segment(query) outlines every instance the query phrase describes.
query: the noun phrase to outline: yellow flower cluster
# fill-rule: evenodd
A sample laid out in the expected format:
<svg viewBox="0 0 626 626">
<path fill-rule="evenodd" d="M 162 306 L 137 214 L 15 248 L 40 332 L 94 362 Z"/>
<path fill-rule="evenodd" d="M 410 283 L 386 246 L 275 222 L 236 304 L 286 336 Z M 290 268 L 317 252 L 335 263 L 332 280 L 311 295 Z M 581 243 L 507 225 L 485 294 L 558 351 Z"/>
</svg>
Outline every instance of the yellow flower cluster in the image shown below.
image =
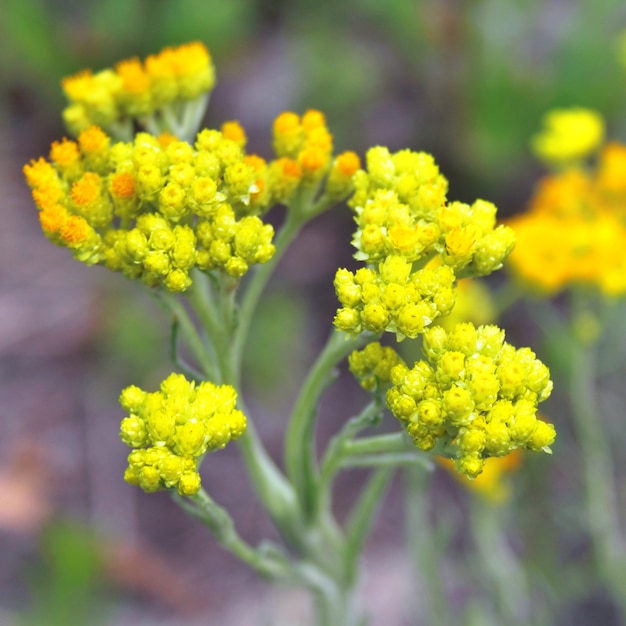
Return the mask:
<svg viewBox="0 0 626 626">
<path fill-rule="evenodd" d="M 417 361 L 411 369 L 404 364 L 396 365 L 391 372 L 391 386 L 387 393 L 387 407 L 403 425 L 417 447 L 424 450 L 431 450 L 439 441 L 455 448 L 455 469 L 471 479 L 482 473 L 486 457 L 504 457 L 517 448 L 549 452 L 555 437 L 555 428 L 551 425 L 536 418 L 537 404 L 548 397 L 552 389 L 549 370 L 529 348 L 516 349 L 504 341 L 504 331 L 492 325 L 476 327 L 470 323 L 463 323 L 448 332 L 439 326 L 428 329 L 423 334 L 423 351 L 427 360 Z"/>
<path fill-rule="evenodd" d="M 199 491 L 201 484 L 198 465 L 201 456 L 208 452 L 220 449 L 243 434 L 246 428 L 246 419 L 243 413 L 235 408 L 237 395 L 233 387 L 227 385 L 217 386 L 207 381 L 196 385 L 180 374 L 171 374 L 161 383 L 160 391 L 152 393 L 146 392 L 135 386 L 130 386 L 121 391 L 120 404 L 130 414 L 121 421 L 120 439 L 134 450 L 128 455 L 128 467 L 123 478 L 129 483 L 140 486 L 146 493 L 175 487 L 180 495 L 191 496 Z"/>
<path fill-rule="evenodd" d="M 337 328 L 351 334 L 367 331 L 378 333 L 385 331 L 395 332 L 399 340 L 405 337 L 415 338 L 438 316 L 448 314 L 454 305 L 454 273 L 449 267 L 425 268 L 413 272 L 411 263 L 401 256 L 391 255 L 378 265 L 377 270 L 365 267 L 353 273 L 346 269 L 338 269 L 334 283 L 337 296 L 342 306 L 337 312 L 334 323 Z"/>
<path fill-rule="evenodd" d="M 310 109 L 300 116 L 293 112 L 283 112 L 273 122 L 273 144 L 277 159 L 269 165 L 269 178 L 272 191 L 272 203 L 288 204 L 297 195 L 298 191 L 305 191 L 314 195 L 323 179 L 327 175 L 322 193 L 327 201 L 335 201 L 345 198 L 353 189 L 352 176 L 360 169 L 360 159 L 354 152 L 349 151 L 342 153 L 333 159 L 333 139 L 327 127 L 324 115 L 318 110 Z"/>
<path fill-rule="evenodd" d="M 393 367 L 404 362 L 394 349 L 388 346 L 383 346 L 378 342 L 372 342 L 366 346 L 363 350 L 356 350 L 351 353 L 348 360 L 350 371 L 360 383 L 363 388 L 369 391 L 376 391 L 384 387 L 389 384 L 391 377 L 391 371 Z"/>
<path fill-rule="evenodd" d="M 260 189 L 265 187 L 263 159 L 244 154 L 239 125 L 232 123 L 224 131 L 237 136 L 238 141 L 217 130 L 204 130 L 198 133 L 194 146 L 167 136 L 158 138 L 146 133 L 138 133 L 133 142 L 113 143 L 100 128 L 93 126 L 81 132 L 76 142 L 65 139 L 52 145 L 48 160 L 41 158 L 25 166 L 24 173 L 40 212 L 42 230 L 53 242 L 71 249 L 77 259 L 89 264 L 99 263 L 152 286 L 163 285 L 171 291 L 183 291 L 191 285 L 190 270 L 196 266 L 203 270 L 221 270 L 234 277 L 241 277 L 252 264 L 266 262 L 274 255 L 273 228 L 254 214 L 267 210 L 267 194 L 261 198 Z"/>
<path fill-rule="evenodd" d="M 507 222 L 516 231 L 517 245 L 510 257 L 510 267 L 524 284 L 544 292 L 556 292 L 572 284 L 594 285 L 609 295 L 620 295 L 626 293 L 626 168 L 626 146 L 612 142 L 602 148 L 595 169 L 570 168 L 545 177 L 539 185 L 530 203 L 528 211 Z"/>
<path fill-rule="evenodd" d="M 496 226 L 496 207 L 487 201 L 477 200 L 471 205 L 459 202 L 446 202 L 447 181 L 441 174 L 431 155 L 405 150 L 392 154 L 385 147 L 374 147 L 366 154 L 367 170 L 360 170 L 354 175 L 355 192 L 349 203 L 356 215 L 357 229 L 352 242 L 357 251 L 354 257 L 370 266 L 354 273 L 342 268 L 338 272 L 334 283 L 341 306 L 335 318 L 336 328 L 355 335 L 363 330 L 395 332 L 400 340 L 405 336 L 414 338 L 438 317 L 449 313 L 454 304 L 454 285 L 457 278 L 486 275 L 500 268 L 513 247 L 515 239 L 513 231 L 507 226 Z"/>
<path fill-rule="evenodd" d="M 540 159 L 550 165 L 560 166 L 574 163 L 583 159 L 599 148 L 604 139 L 605 128 L 603 118 L 594 111 L 582 108 L 572 108 L 568 109 L 555 109 L 548 112 L 543 119 L 544 129 L 531 139 L 531 147 L 535 155 Z"/>
<path fill-rule="evenodd" d="M 63 80 L 62 86 L 70 105 L 62 113 L 68 129 L 75 135 L 92 125 L 98 125 L 107 128 L 119 121 L 129 118 L 143 118 L 154 114 L 175 103 L 183 104 L 195 100 L 212 89 L 215 82 L 214 70 L 209 52 L 202 43 L 194 42 L 175 47 L 166 48 L 154 55 L 149 56 L 142 62 L 138 57 L 121 61 L 112 69 L 106 69 L 96 73 L 86 70 Z"/>
<path fill-rule="evenodd" d="M 183 292 L 192 285 L 191 269 L 219 270 L 239 280 L 253 264 L 265 263 L 274 255 L 273 228 L 258 218 L 276 203 L 285 203 L 309 217 L 353 192 L 353 176 L 360 167 L 359 157 L 351 151 L 333 157 L 333 141 L 322 113 L 312 109 L 300 116 L 291 112 L 280 113 L 273 124 L 273 142 L 277 157 L 269 163 L 259 156 L 245 153 L 246 133 L 237 121 L 224 122 L 220 130 L 195 131 L 215 81 L 210 54 L 201 43 L 191 43 L 164 50 L 141 61 L 134 57 L 96 74 L 86 71 L 65 79 L 62 84 L 71 105 L 63 112 L 67 126 L 78 139 L 53 142 L 48 159 L 41 158 L 24 166 L 24 173 L 40 212 L 41 229 L 52 242 L 71 249 L 75 258 L 88 264 L 100 264 L 154 287 L 163 285 L 172 292 Z M 114 134 L 130 140 L 113 142 Z M 148 132 L 133 132 L 140 125 Z"/>
</svg>

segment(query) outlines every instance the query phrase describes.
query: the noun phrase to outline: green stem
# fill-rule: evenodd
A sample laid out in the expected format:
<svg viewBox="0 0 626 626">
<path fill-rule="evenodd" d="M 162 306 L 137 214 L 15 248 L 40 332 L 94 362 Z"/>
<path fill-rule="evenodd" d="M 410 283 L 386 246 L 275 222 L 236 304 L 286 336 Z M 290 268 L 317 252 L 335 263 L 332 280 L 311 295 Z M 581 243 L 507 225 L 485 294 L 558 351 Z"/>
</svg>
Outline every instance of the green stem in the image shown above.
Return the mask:
<svg viewBox="0 0 626 626">
<path fill-rule="evenodd" d="M 178 137 L 182 140 L 193 144 L 197 133 L 208 106 L 210 92 L 197 97 L 194 101 L 186 102 L 182 110 L 182 116 L 178 130 Z"/>
<path fill-rule="evenodd" d="M 324 348 L 313 365 L 296 401 L 287 430 L 285 441 L 285 464 L 287 473 L 300 499 L 305 516 L 310 516 L 314 508 L 317 467 L 315 452 L 314 432 L 316 412 L 319 400 L 326 387 L 332 382 L 337 365 L 351 352 L 372 338 L 363 334 L 347 340 L 344 334 L 333 330 Z"/>
<path fill-rule="evenodd" d="M 299 514 L 298 500 L 292 487 L 271 458 L 259 437 L 250 419 L 246 431 L 238 440 L 237 444 L 258 497 L 286 541 L 293 546 L 299 546 L 302 542 L 302 524 Z M 190 300 L 198 316 L 206 329 L 216 356 L 218 366 L 214 381 L 233 385 L 237 391 L 239 408 L 249 417 L 250 413 L 245 406 L 239 383 L 239 371 L 232 359 L 231 338 L 237 330 L 234 307 L 234 291 L 221 277 L 218 279 L 219 293 L 216 293 L 207 276 L 198 273 L 194 279 L 193 289 L 190 294 Z"/>
<path fill-rule="evenodd" d="M 361 438 L 353 441 L 346 441 L 344 444 L 344 456 L 353 456 L 369 454 L 415 452 L 415 448 L 410 442 L 405 434 L 401 432 L 392 433 Z"/>
<path fill-rule="evenodd" d="M 240 304 L 238 324 L 238 330 L 232 345 L 233 359 L 236 368 L 240 369 L 245 347 L 256 308 L 263 292 L 284 253 L 299 231 L 303 222 L 294 212 L 288 211 L 286 219 L 275 240 L 275 252 L 272 258 L 266 263 L 257 267 L 250 281 L 247 285 Z"/>
<path fill-rule="evenodd" d="M 406 524 L 407 542 L 416 577 L 422 590 L 419 606 L 426 613 L 425 622 L 431 626 L 448 626 L 459 622 L 453 615 L 447 595 L 442 573 L 443 557 L 447 552 L 446 546 L 447 540 L 445 527 L 439 524 L 434 528 L 429 517 L 428 481 L 430 476 L 419 468 L 409 467 L 404 472 L 406 487 Z M 417 602 L 412 608 L 417 609 Z"/>
<path fill-rule="evenodd" d="M 198 370 L 184 360 L 179 353 L 178 346 L 178 337 L 180 326 L 180 324 L 177 317 L 174 317 L 172 321 L 170 333 L 170 361 L 177 367 L 189 378 L 199 381 L 203 380 L 203 373 Z"/>
<path fill-rule="evenodd" d="M 218 365 L 217 373 L 220 375 L 212 380 L 216 383 L 230 382 L 234 379 L 232 359 L 230 349 L 230 340 L 233 330 L 232 319 L 223 319 L 222 310 L 222 305 L 223 294 L 217 294 L 212 287 L 209 277 L 198 271 L 194 275 L 194 282 L 188 293 L 189 300 L 201 323 L 208 336 L 211 346 L 215 353 Z"/>
<path fill-rule="evenodd" d="M 518 557 L 511 548 L 502 530 L 505 526 L 497 508 L 488 505 L 475 494 L 471 494 L 470 522 L 481 560 L 484 566 L 482 569 L 490 576 L 489 587 L 494 589 L 500 605 L 499 622 L 519 626 L 528 623 L 531 604 L 527 577 Z"/>
<path fill-rule="evenodd" d="M 298 499 L 293 487 L 278 468 L 267 452 L 256 431 L 250 419 L 246 431 L 237 441 L 238 448 L 246 466 L 247 472 L 257 495 L 279 531 L 287 543 L 301 553 L 304 549 L 303 544 L 305 531 L 303 522 L 300 516 Z M 244 406 L 240 403 L 242 410 L 247 414 Z"/>
<path fill-rule="evenodd" d="M 262 550 L 254 548 L 241 539 L 236 530 L 232 519 L 225 509 L 216 504 L 202 488 L 197 494 L 188 498 L 182 497 L 175 494 L 174 499 L 182 508 L 204 524 L 211 530 L 219 544 L 261 575 L 271 580 L 289 580 L 291 565 L 287 557 L 276 547 L 271 550 Z"/>
<path fill-rule="evenodd" d="M 337 435 L 334 436 L 329 443 L 323 459 L 321 463 L 320 476 L 320 482 L 318 488 L 318 492 L 321 497 L 329 493 L 332 485 L 333 478 L 339 469 L 345 454 L 345 445 L 357 434 L 362 430 L 375 423 L 379 420 L 382 412 L 382 408 L 377 401 L 372 401 L 365 407 L 359 415 L 354 417 L 347 421 Z"/>
<path fill-rule="evenodd" d="M 583 476 L 585 491 L 588 523 L 597 562 L 600 571 L 626 616 L 626 564 L 623 537 L 621 536 L 616 499 L 617 490 L 614 479 L 611 446 L 603 423 L 599 419 L 599 409 L 600 405 L 595 382 L 596 353 L 593 347 L 577 344 L 573 352 L 570 387 L 571 408 L 582 457 Z"/>
<path fill-rule="evenodd" d="M 203 372 L 210 379 L 215 379 L 217 373 L 217 369 L 215 361 L 212 357 L 210 349 L 205 343 L 199 334 L 196 327 L 184 306 L 177 296 L 165 290 L 159 290 L 152 292 L 155 296 L 173 316 L 184 336 L 188 346 Z"/>
<path fill-rule="evenodd" d="M 433 470 L 433 463 L 424 457 L 421 456 L 414 451 L 407 452 L 389 453 L 366 455 L 361 455 L 344 459 L 341 465 L 342 468 L 367 467 L 376 467 L 391 466 L 396 467 L 410 465 L 417 465 L 429 471 Z"/>
<path fill-rule="evenodd" d="M 347 524 L 346 535 L 347 539 L 346 558 L 347 580 L 353 585 L 357 577 L 358 563 L 366 538 L 374 522 L 374 516 L 376 509 L 380 506 L 383 495 L 395 471 L 396 467 L 383 467 L 374 471 L 367 484 L 363 490 Z"/>
</svg>

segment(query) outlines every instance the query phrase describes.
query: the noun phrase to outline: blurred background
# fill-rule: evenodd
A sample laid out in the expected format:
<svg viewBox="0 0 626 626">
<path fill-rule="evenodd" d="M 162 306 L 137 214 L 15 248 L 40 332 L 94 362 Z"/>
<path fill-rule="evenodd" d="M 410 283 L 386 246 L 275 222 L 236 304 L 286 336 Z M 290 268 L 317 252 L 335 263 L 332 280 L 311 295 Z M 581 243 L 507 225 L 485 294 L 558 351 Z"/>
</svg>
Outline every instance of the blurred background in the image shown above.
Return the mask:
<svg viewBox="0 0 626 626">
<path fill-rule="evenodd" d="M 269 157 L 271 121 L 282 110 L 322 109 L 339 151 L 381 145 L 432 152 L 450 183 L 449 198 L 469 202 L 479 197 L 494 201 L 504 217 L 523 210 L 542 171 L 529 154 L 528 141 L 547 108 L 574 105 L 594 108 L 606 118 L 611 138 L 626 139 L 626 74 L 619 57 L 618 37 L 626 25 L 626 7 L 622 0 L 347 0 L 341 3 L 328 0 L 5 0 L 0 7 L 0 189 L 2 223 L 0 241 L 0 626 L 234 624 L 305 624 L 307 598 L 289 590 L 271 589 L 213 543 L 209 533 L 175 507 L 166 494 L 146 495 L 122 482 L 126 451 L 117 436 L 121 412 L 116 402 L 120 389 L 131 382 L 151 390 L 168 371 L 167 321 L 153 301 L 121 277 L 75 263 L 64 250 L 52 247 L 40 233 L 36 211 L 20 172 L 24 163 L 48 152 L 51 141 L 62 138 L 60 78 L 88 67 L 96 71 L 128 56 L 145 56 L 167 46 L 200 39 L 211 51 L 219 78 L 205 121 L 211 128 L 236 117 L 248 130 L 250 151 Z M 553 458 L 531 459 L 514 478 L 510 502 L 494 512 L 511 552 L 529 562 L 532 601 L 542 606 L 536 624 L 620 624 L 616 609 L 590 564 L 589 547 L 580 518 L 580 479 L 575 471 L 575 444 L 558 391 L 548 411 L 560 434 Z M 259 315 L 248 358 L 249 390 L 259 427 L 272 453 L 280 454 L 284 420 L 306 368 L 328 332 L 336 304 L 331 282 L 336 268 L 350 262 L 350 212 L 343 207 L 311 224 L 282 264 Z M 464 519 L 476 496 L 438 470 L 421 485 L 421 511 L 435 530 L 443 598 L 460 623 L 487 624 L 495 601 L 481 578 Z M 411 563 L 401 549 L 407 523 L 406 476 L 400 475 L 386 500 L 366 556 L 366 588 L 377 625 L 433 625 L 420 601 L 421 586 L 411 583 Z M 274 534 L 249 491 L 234 448 L 214 456 L 203 480 L 214 498 L 232 511 L 241 534 L 252 543 Z M 364 396 L 346 375 L 325 399 L 320 437 L 326 437 Z M 531 346 L 544 358 L 536 335 L 514 312 L 504 322 L 514 344 Z M 338 481 L 338 510 L 341 517 L 363 472 L 353 471 Z M 416 605 L 407 612 L 405 600 L 411 597 Z"/>
</svg>

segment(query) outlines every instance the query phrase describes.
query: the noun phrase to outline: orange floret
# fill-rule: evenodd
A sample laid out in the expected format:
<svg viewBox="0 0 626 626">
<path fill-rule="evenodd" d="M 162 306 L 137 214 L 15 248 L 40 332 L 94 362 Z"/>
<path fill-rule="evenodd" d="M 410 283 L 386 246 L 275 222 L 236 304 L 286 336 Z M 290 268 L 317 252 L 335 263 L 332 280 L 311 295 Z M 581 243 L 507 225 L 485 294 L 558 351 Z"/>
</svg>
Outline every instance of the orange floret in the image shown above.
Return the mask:
<svg viewBox="0 0 626 626">
<path fill-rule="evenodd" d="M 135 178 L 130 172 L 125 172 L 115 174 L 111 181 L 110 190 L 112 195 L 119 198 L 129 198 L 133 196 L 135 192 Z"/>
<path fill-rule="evenodd" d="M 59 202 L 63 199 L 65 195 L 60 185 L 52 183 L 46 183 L 33 190 L 32 195 L 36 205 L 41 209 L 43 209 L 51 205 Z"/>
<path fill-rule="evenodd" d="M 360 169 L 361 165 L 359 156 L 354 151 L 346 151 L 336 157 L 336 167 L 341 174 L 346 177 L 351 177 Z"/>
<path fill-rule="evenodd" d="M 70 216 L 65 222 L 61 228 L 59 233 L 62 240 L 69 245 L 79 245 L 87 240 L 90 233 L 90 228 L 85 219 L 79 216 Z"/>
<path fill-rule="evenodd" d="M 86 172 L 80 179 L 73 184 L 70 193 L 71 198 L 74 203 L 79 206 L 85 206 L 94 202 L 100 194 L 101 179 L 98 175 L 92 172 Z"/>
<path fill-rule="evenodd" d="M 301 168 L 297 162 L 287 157 L 284 157 L 277 160 L 276 163 L 280 168 L 282 175 L 288 178 L 297 179 L 301 178 L 302 174 Z"/>
<path fill-rule="evenodd" d="M 294 132 L 298 130 L 300 126 L 300 119 L 298 115 L 292 112 L 283 112 L 274 120 L 273 127 L 274 132 L 280 135 Z"/>
<path fill-rule="evenodd" d="M 100 127 L 93 125 L 79 133 L 78 142 L 80 148 L 83 153 L 94 153 L 99 152 L 108 148 L 110 142 L 109 138 Z"/>
<path fill-rule="evenodd" d="M 122 80 L 124 90 L 130 94 L 139 95 L 148 92 L 150 88 L 150 78 L 143 65 L 139 59 L 135 57 L 130 59 L 124 60 L 116 64 L 115 68 L 118 75 Z"/>
<path fill-rule="evenodd" d="M 326 151 L 314 146 L 312 147 L 308 147 L 299 154 L 298 162 L 304 172 L 314 173 L 318 171 L 326 165 L 328 160 Z"/>
<path fill-rule="evenodd" d="M 165 48 L 157 54 L 148 56 L 145 60 L 144 65 L 146 70 L 150 77 L 156 79 L 169 78 L 173 77 L 174 73 L 172 55 L 172 48 Z"/>
<path fill-rule="evenodd" d="M 245 146 L 247 140 L 245 131 L 238 121 L 232 120 L 234 121 L 228 121 L 223 123 L 221 129 L 224 138 L 231 140 L 241 147 Z"/>
<path fill-rule="evenodd" d="M 249 154 L 244 156 L 243 161 L 246 165 L 250 165 L 256 172 L 263 171 L 266 167 L 266 161 L 261 157 L 257 155 L 253 154 Z"/>
<path fill-rule="evenodd" d="M 56 141 L 52 143 L 49 157 L 53 162 L 62 167 L 69 166 L 78 162 L 80 158 L 80 154 L 76 142 L 64 138 L 62 141 Z"/>
<path fill-rule="evenodd" d="M 68 219 L 68 214 L 64 207 L 58 204 L 54 204 L 47 207 L 39 213 L 40 224 L 43 231 L 48 235 L 53 235 L 58 233 Z"/>
<path fill-rule="evenodd" d="M 598 165 L 597 182 L 600 187 L 610 193 L 620 193 L 626 191 L 626 146 L 614 142 L 606 145 L 601 152 Z"/>
<path fill-rule="evenodd" d="M 308 132 L 316 128 L 325 127 L 326 123 L 324 114 L 318 110 L 312 109 L 308 109 L 302 117 L 302 125 L 304 129 Z"/>
<path fill-rule="evenodd" d="M 166 148 L 170 144 L 180 140 L 176 136 L 171 133 L 164 131 L 158 136 L 157 140 L 161 148 Z"/>
</svg>

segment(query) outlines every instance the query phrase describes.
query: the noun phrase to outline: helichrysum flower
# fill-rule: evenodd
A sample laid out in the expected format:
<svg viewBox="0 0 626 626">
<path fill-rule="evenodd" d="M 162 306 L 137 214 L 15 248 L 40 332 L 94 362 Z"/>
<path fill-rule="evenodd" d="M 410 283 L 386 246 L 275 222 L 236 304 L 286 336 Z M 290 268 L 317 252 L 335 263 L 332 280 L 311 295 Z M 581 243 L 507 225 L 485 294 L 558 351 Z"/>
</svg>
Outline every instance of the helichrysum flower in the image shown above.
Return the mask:
<svg viewBox="0 0 626 626">
<path fill-rule="evenodd" d="M 511 228 L 496 225 L 496 209 L 493 204 L 479 199 L 471 205 L 446 200 L 448 182 L 441 174 L 431 155 L 404 150 L 392 155 L 385 147 L 375 147 L 366 154 L 367 168 L 354 174 L 355 192 L 348 204 L 354 209 L 357 228 L 352 242 L 356 249 L 355 258 L 368 266 L 353 272 L 342 268 L 336 273 L 335 286 L 341 306 L 335 318 L 336 328 L 351 334 L 357 334 L 365 330 L 375 332 L 394 331 L 398 338 L 417 336 L 437 318 L 448 314 L 454 305 L 455 280 L 463 277 L 486 275 L 500 268 L 513 247 L 515 238 Z"/>
<path fill-rule="evenodd" d="M 431 450 L 438 443 L 452 447 L 456 470 L 472 479 L 482 472 L 486 458 L 505 456 L 518 448 L 549 452 L 555 437 L 555 427 L 536 418 L 537 405 L 551 394 L 552 386 L 549 370 L 529 348 L 516 349 L 504 341 L 504 331 L 495 326 L 479 326 L 466 323 L 457 325 L 449 332 L 440 327 L 433 327 L 423 332 L 423 351 L 426 359 L 415 363 L 411 368 L 404 364 L 398 364 L 391 370 L 391 386 L 387 393 L 387 407 L 403 425 L 417 447 L 423 450 Z"/>
<path fill-rule="evenodd" d="M 246 417 L 236 408 L 237 393 L 230 385 L 217 386 L 209 382 L 203 382 L 196 385 L 180 374 L 172 374 L 161 383 L 160 391 L 149 393 L 135 386 L 128 387 L 121 392 L 120 404 L 129 414 L 121 422 L 120 436 L 123 442 L 133 449 L 128 458 L 128 465 L 124 479 L 148 492 L 174 488 L 182 495 L 189 496 L 197 493 L 201 485 L 198 467 L 201 457 L 208 452 L 220 449 L 243 434 L 246 428 Z"/>
<path fill-rule="evenodd" d="M 154 55 L 149 56 L 142 62 L 138 57 L 121 61 L 112 69 L 106 69 L 96 73 L 86 70 L 64 79 L 62 85 L 69 104 L 62 114 L 68 129 L 75 135 L 92 125 L 109 128 L 120 122 L 131 118 L 140 120 L 158 113 L 175 104 L 183 107 L 209 92 L 214 86 L 215 76 L 210 54 L 201 42 L 193 42 L 174 47 L 169 47 Z"/>
<path fill-rule="evenodd" d="M 544 129 L 533 137 L 531 143 L 532 150 L 537 157 L 548 164 L 560 166 L 583 160 L 603 144 L 605 130 L 603 119 L 597 112 L 582 108 L 571 108 L 569 109 L 555 109 L 548 112 L 543 119 Z"/>
<path fill-rule="evenodd" d="M 287 111 L 278 115 L 273 124 L 273 145 L 277 158 L 268 165 L 268 180 L 272 202 L 287 204 L 301 192 L 313 198 L 319 193 L 328 203 L 334 203 L 347 197 L 354 189 L 353 175 L 360 169 L 360 159 L 354 152 L 348 151 L 340 154 L 333 158 L 333 138 L 327 127 L 324 115 L 319 110 L 309 109 L 301 116 L 293 112 Z"/>
<path fill-rule="evenodd" d="M 49 160 L 40 159 L 25 166 L 24 172 L 38 208 L 43 232 L 56 244 L 70 248 L 76 258 L 89 264 L 97 263 L 153 286 L 162 285 L 171 291 L 185 291 L 191 284 L 190 271 L 195 267 L 205 270 L 219 270 L 237 278 L 246 273 L 251 265 L 268 261 L 274 254 L 273 227 L 262 222 L 258 215 L 267 209 L 268 196 L 259 197 L 264 165 L 259 165 L 253 155 L 246 155 L 239 143 L 218 131 L 204 130 L 198 134 L 194 145 L 168 137 L 155 137 L 146 133 L 138 133 L 133 142 L 112 143 L 99 127 L 92 126 L 81 132 L 77 141 L 64 140 L 53 144 Z"/>
<path fill-rule="evenodd" d="M 626 292 L 626 188 L 626 146 L 611 142 L 601 149 L 597 165 L 591 170 L 574 167 L 545 177 L 540 183 L 531 201 L 527 212 L 513 218 L 508 223 L 516 231 L 517 245 L 510 257 L 510 267 L 523 284 L 530 288 L 550 293 L 558 291 L 572 284 L 594 285 L 608 295 L 619 295 Z"/>
<path fill-rule="evenodd" d="M 268 162 L 255 154 L 245 154 L 246 132 L 235 119 L 222 124 L 221 131 L 205 129 L 187 141 L 180 140 L 170 132 L 137 133 L 132 141 L 113 141 L 104 130 L 134 120 L 153 132 L 177 116 L 193 119 L 198 110 L 184 108 L 214 87 L 214 74 L 209 53 L 202 44 L 194 43 L 166 49 L 141 61 L 135 57 L 94 75 L 89 70 L 63 80 L 64 90 L 71 103 L 64 115 L 71 131 L 78 134 L 77 141 L 66 139 L 52 144 L 48 160 L 42 158 L 25 166 L 23 171 L 39 210 L 43 232 L 52 242 L 71 249 L 75 258 L 89 264 L 100 264 L 150 285 L 181 293 L 192 285 L 191 270 L 221 271 L 238 280 L 255 264 L 266 263 L 274 254 L 273 227 L 259 219 L 274 203 L 291 203 L 316 212 L 348 196 L 354 190 L 353 177 L 360 166 L 359 156 L 349 151 L 333 157 L 333 142 L 322 112 L 310 109 L 301 116 L 291 112 L 280 113 L 273 125 L 276 158 Z"/>
</svg>

